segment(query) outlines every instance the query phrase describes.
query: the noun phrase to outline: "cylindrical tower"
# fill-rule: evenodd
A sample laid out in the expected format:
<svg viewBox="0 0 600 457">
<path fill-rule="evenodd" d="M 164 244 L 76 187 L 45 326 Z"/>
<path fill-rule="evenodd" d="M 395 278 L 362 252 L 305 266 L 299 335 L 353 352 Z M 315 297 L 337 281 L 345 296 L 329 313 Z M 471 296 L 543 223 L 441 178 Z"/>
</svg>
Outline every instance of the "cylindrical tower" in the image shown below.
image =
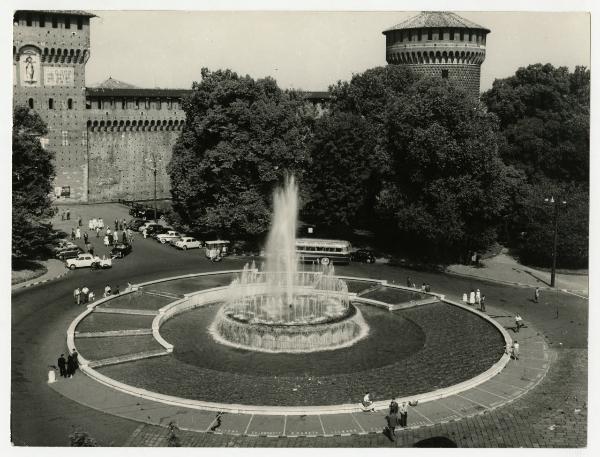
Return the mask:
<svg viewBox="0 0 600 457">
<path fill-rule="evenodd" d="M 490 30 L 472 22 L 452 12 L 421 12 L 420 14 L 382 32 L 386 37 L 386 59 L 388 64 L 404 65 L 416 72 L 424 75 L 443 78 L 455 81 L 466 89 L 469 93 L 478 98 L 480 85 L 480 68 L 485 58 L 486 36 Z"/>
</svg>

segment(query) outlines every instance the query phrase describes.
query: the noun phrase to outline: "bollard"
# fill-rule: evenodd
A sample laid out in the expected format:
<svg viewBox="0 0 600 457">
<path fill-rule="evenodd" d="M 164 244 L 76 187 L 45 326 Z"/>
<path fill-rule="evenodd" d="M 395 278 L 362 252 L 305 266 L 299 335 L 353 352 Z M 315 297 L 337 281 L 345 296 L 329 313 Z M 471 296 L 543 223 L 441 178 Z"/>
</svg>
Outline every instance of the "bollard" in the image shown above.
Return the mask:
<svg viewBox="0 0 600 457">
<path fill-rule="evenodd" d="M 48 375 L 48 383 L 52 383 L 56 382 L 56 375 L 54 370 L 49 370 Z"/>
</svg>

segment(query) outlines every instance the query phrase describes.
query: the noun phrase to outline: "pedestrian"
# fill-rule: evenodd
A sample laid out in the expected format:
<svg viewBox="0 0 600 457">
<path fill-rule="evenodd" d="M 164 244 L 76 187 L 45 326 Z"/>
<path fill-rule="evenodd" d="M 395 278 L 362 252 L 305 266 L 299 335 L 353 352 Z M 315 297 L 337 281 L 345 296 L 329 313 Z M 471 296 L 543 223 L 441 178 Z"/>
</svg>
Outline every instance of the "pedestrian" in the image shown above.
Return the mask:
<svg viewBox="0 0 600 457">
<path fill-rule="evenodd" d="M 65 358 L 64 359 L 64 354 L 61 354 L 59 358 L 58 359 L 58 364 L 60 375 L 61 376 L 66 378 L 67 376 L 67 367 L 66 369 L 67 362 Z"/>
<path fill-rule="evenodd" d="M 399 406 L 395 399 L 395 397 L 392 397 L 389 407 L 389 413 L 398 413 Z"/>
<path fill-rule="evenodd" d="M 105 235 L 103 239 L 103 242 L 106 247 L 108 247 L 110 243 L 110 241 L 108 235 Z"/>
<path fill-rule="evenodd" d="M 521 317 L 518 312 L 515 316 L 515 331 L 518 332 L 521 330 L 519 329 L 523 326 Z"/>
<path fill-rule="evenodd" d="M 119 223 L 118 219 L 115 219 L 114 224 L 115 230 L 118 230 L 119 226 L 118 228 Z"/>
<path fill-rule="evenodd" d="M 91 303 L 95 300 L 95 295 L 93 291 L 90 291 L 88 295 L 88 302 Z"/>
<path fill-rule="evenodd" d="M 133 289 L 133 285 L 129 282 L 128 281 L 126 290 L 129 291 Z"/>
<path fill-rule="evenodd" d="M 73 356 L 70 354 L 69 353 L 67 360 L 67 377 L 71 378 L 74 375 L 75 371 L 75 366 Z"/>
<path fill-rule="evenodd" d="M 96 238 L 99 238 L 100 236 L 100 229 L 97 225 L 95 229 L 96 234 Z"/>
<path fill-rule="evenodd" d="M 405 427 L 407 426 L 407 417 L 408 411 L 407 406 L 408 406 L 406 402 L 401 402 L 403 403 L 399 406 L 400 422 L 400 426 L 404 428 Z"/>
<path fill-rule="evenodd" d="M 88 295 L 90 291 L 88 287 L 86 286 L 84 286 L 81 290 L 82 301 L 83 303 L 87 303 L 88 297 Z"/>
<path fill-rule="evenodd" d="M 398 415 L 396 411 L 392 412 L 391 412 L 386 416 L 387 426 L 387 430 L 389 434 L 390 439 L 395 442 L 395 428 L 399 425 L 400 421 L 398 417 Z"/>
<path fill-rule="evenodd" d="M 468 305 L 468 297 L 467 293 L 463 293 L 462 298 L 463 303 L 466 305 Z"/>
<path fill-rule="evenodd" d="M 477 259 L 477 253 L 475 252 L 474 251 L 471 257 L 471 263 L 474 265 L 476 265 Z"/>
<path fill-rule="evenodd" d="M 123 218 L 121 224 L 122 224 L 121 226 L 121 230 L 125 230 L 126 228 L 126 222 L 125 218 Z"/>
<path fill-rule="evenodd" d="M 94 255 L 94 248 L 90 243 L 89 245 L 88 252 L 92 255 Z"/>
<path fill-rule="evenodd" d="M 481 296 L 480 305 L 480 309 L 482 312 L 486 312 L 485 301 L 485 295 L 483 295 Z"/>
<path fill-rule="evenodd" d="M 120 294 L 119 285 L 117 285 L 116 287 L 115 285 L 114 295 L 116 295 Z"/>
<path fill-rule="evenodd" d="M 370 393 L 366 392 L 365 396 L 363 398 L 362 403 L 363 409 L 365 412 L 370 411 L 374 412 L 376 410 L 372 407 L 373 401 L 371 400 Z"/>
<path fill-rule="evenodd" d="M 122 242 L 123 244 L 127 244 L 128 242 L 127 233 L 126 231 L 122 231 Z"/>
<path fill-rule="evenodd" d="M 63 210 L 61 213 L 61 220 L 64 221 L 65 219 L 65 213 Z"/>
<path fill-rule="evenodd" d="M 519 360 L 519 344 L 517 340 L 516 339 L 513 343 L 512 348 L 512 356 L 515 360 Z"/>
<path fill-rule="evenodd" d="M 413 284 L 411 278 L 409 277 L 407 277 L 407 282 L 406 280 L 407 287 L 412 287 Z"/>
<path fill-rule="evenodd" d="M 81 292 L 79 288 L 77 287 L 74 291 L 73 295 L 74 297 L 75 304 L 78 305 L 80 304 L 81 296 Z"/>
<path fill-rule="evenodd" d="M 88 228 L 89 230 L 93 230 L 95 227 L 95 221 L 93 219 L 89 219 L 88 222 Z"/>
<path fill-rule="evenodd" d="M 66 214 L 66 220 L 70 220 L 70 211 L 67 207 Z"/>
<path fill-rule="evenodd" d="M 77 227 L 76 230 L 76 239 L 81 239 L 81 231 L 79 227 Z"/>
<path fill-rule="evenodd" d="M 143 231 L 143 236 L 145 240 L 147 237 L 147 230 L 146 227 Z"/>
<path fill-rule="evenodd" d="M 116 229 L 113 234 L 113 243 L 116 245 L 118 242 L 118 235 L 119 233 Z"/>
<path fill-rule="evenodd" d="M 538 287 L 536 287 L 534 293 L 534 299 L 535 303 L 539 303 L 540 292 L 541 292 L 540 288 Z"/>
<path fill-rule="evenodd" d="M 79 368 L 78 353 L 76 349 L 75 348 L 72 354 L 72 355 L 74 367 L 74 371 L 75 371 Z"/>
<path fill-rule="evenodd" d="M 431 287 L 429 283 L 425 283 L 425 292 L 429 293 L 431 291 Z"/>
<path fill-rule="evenodd" d="M 98 221 L 98 226 L 101 230 L 102 228 L 103 230 L 104 226 L 103 218 L 99 218 Z"/>
<path fill-rule="evenodd" d="M 103 295 L 105 298 L 111 295 L 111 289 L 110 285 L 106 285 L 104 289 L 104 295 Z"/>
<path fill-rule="evenodd" d="M 469 305 L 474 306 L 475 304 L 475 292 L 472 288 L 469 295 Z"/>
<path fill-rule="evenodd" d="M 108 233 L 107 235 L 108 239 L 108 245 L 112 245 L 113 243 L 113 235 L 112 233 Z"/>
<path fill-rule="evenodd" d="M 426 284 L 427 283 L 423 282 L 421 287 L 421 291 L 424 292 L 426 292 Z"/>
<path fill-rule="evenodd" d="M 481 301 L 481 293 L 479 288 L 478 290 L 477 288 L 475 297 L 477 305 L 481 306 L 480 305 Z"/>
<path fill-rule="evenodd" d="M 89 237 L 87 232 L 84 232 L 83 235 L 84 243 L 87 244 L 88 244 Z"/>
<path fill-rule="evenodd" d="M 75 234 L 75 230 L 76 229 L 72 228 L 71 233 L 71 240 L 73 241 L 75 240 L 76 232 Z"/>
</svg>

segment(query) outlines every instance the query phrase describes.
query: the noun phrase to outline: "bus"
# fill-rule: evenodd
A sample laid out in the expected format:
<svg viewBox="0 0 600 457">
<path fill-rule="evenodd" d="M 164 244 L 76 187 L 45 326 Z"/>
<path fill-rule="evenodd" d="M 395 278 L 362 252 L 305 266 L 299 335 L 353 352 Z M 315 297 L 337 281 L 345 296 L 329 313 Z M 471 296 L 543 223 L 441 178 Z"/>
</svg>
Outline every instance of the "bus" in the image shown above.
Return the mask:
<svg viewBox="0 0 600 457">
<path fill-rule="evenodd" d="M 351 245 L 349 241 L 342 240 L 303 238 L 298 238 L 296 241 L 296 252 L 300 258 L 300 262 L 317 262 L 326 265 L 331 263 L 340 264 L 348 264 L 350 260 Z"/>
</svg>

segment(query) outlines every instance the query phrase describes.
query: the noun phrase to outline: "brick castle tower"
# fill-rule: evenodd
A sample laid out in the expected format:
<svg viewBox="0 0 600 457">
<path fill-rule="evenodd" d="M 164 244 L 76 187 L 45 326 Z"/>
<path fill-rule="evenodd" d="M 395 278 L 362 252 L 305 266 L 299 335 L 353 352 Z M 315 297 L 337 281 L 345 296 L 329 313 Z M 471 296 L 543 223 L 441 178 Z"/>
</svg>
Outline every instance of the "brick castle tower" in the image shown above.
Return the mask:
<svg viewBox="0 0 600 457">
<path fill-rule="evenodd" d="M 90 55 L 90 19 L 95 15 L 82 11 L 17 11 L 14 16 L 13 39 L 13 104 L 28 106 L 36 111 L 48 125 L 48 136 L 42 139 L 42 145 L 55 153 L 56 176 L 54 186 L 65 190 L 63 196 L 80 201 L 87 201 L 88 187 L 86 110 L 85 67 Z"/>
<path fill-rule="evenodd" d="M 388 64 L 403 65 L 422 75 L 444 78 L 455 81 L 462 86 L 475 97 L 479 98 L 480 80 L 480 68 L 485 58 L 486 48 L 486 36 L 490 30 L 450 12 L 423 12 L 383 32 L 386 37 L 386 60 Z"/>
</svg>

